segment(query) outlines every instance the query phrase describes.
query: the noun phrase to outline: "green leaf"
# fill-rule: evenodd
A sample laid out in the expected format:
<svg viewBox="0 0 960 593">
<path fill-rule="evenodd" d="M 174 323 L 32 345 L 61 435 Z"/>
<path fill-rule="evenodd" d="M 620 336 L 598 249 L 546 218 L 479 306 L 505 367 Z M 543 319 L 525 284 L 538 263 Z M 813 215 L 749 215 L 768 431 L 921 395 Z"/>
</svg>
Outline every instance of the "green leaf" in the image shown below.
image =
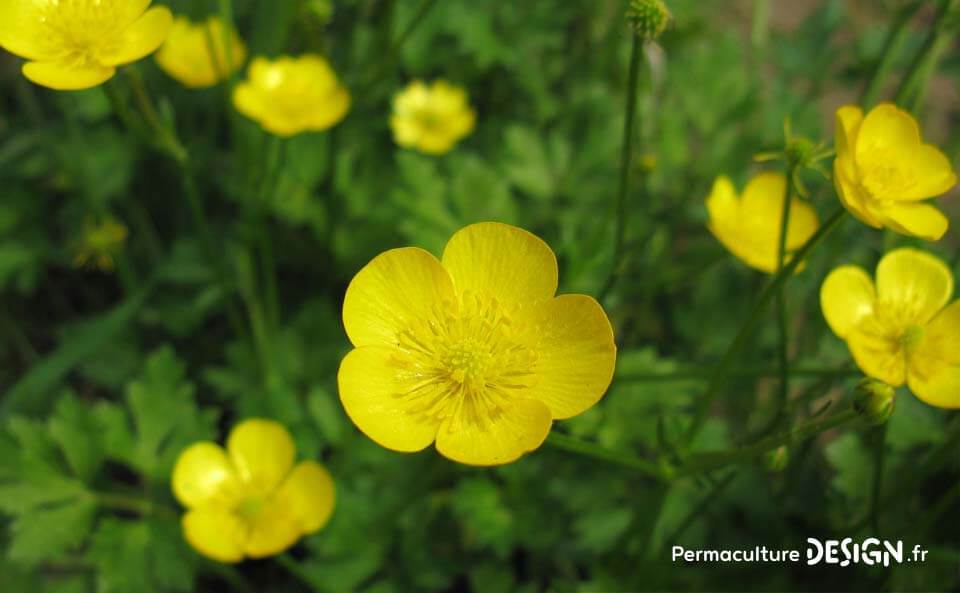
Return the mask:
<svg viewBox="0 0 960 593">
<path fill-rule="evenodd" d="M 57 402 L 48 424 L 50 434 L 60 446 L 62 452 L 74 474 L 84 482 L 89 481 L 98 470 L 103 460 L 104 453 L 102 444 L 100 427 L 90 408 L 83 406 L 76 396 L 68 392 Z"/>
<path fill-rule="evenodd" d="M 42 507 L 29 511 L 18 516 L 11 526 L 12 541 L 8 553 L 11 560 L 27 564 L 34 564 L 41 561 L 56 558 L 66 552 L 76 548 L 86 539 L 96 512 L 96 505 L 92 498 L 82 497 L 54 507 Z"/>
<path fill-rule="evenodd" d="M 873 470 L 872 454 L 863 444 L 857 434 L 851 433 L 846 433 L 825 446 L 825 456 L 837 472 L 831 481 L 833 486 L 850 500 L 855 503 L 867 500 L 871 489 Z"/>
<path fill-rule="evenodd" d="M 513 539 L 513 518 L 508 508 L 504 506 L 499 490 L 493 482 L 485 478 L 468 478 L 460 481 L 452 498 L 452 509 L 464 528 L 464 537 L 468 547 L 481 549 L 489 547 L 502 554 L 509 550 Z"/>
</svg>

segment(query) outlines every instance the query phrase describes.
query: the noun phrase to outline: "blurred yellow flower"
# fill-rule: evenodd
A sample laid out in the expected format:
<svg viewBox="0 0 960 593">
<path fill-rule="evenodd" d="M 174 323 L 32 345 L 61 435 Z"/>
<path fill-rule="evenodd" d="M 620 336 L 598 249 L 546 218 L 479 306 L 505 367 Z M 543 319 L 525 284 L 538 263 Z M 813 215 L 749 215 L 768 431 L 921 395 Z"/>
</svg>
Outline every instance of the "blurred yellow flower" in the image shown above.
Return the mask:
<svg viewBox="0 0 960 593">
<path fill-rule="evenodd" d="M 527 231 L 502 223 L 473 224 L 455 233 L 446 245 L 441 261 L 420 248 L 392 249 L 376 257 L 355 276 L 346 292 L 342 315 L 347 335 L 355 348 L 341 362 L 338 379 L 341 400 L 352 421 L 369 437 L 386 448 L 406 452 L 420 451 L 435 441 L 439 452 L 452 460 L 473 465 L 506 464 L 539 447 L 549 433 L 553 420 L 573 417 L 593 406 L 605 393 L 613 374 L 617 354 L 612 327 L 602 307 L 593 298 L 582 295 L 555 296 L 558 279 L 557 260 L 547 244 Z"/>
<path fill-rule="evenodd" d="M 960 299 L 947 306 L 954 293 L 953 278 L 948 267 L 936 257 L 910 247 L 890 252 L 881 259 L 876 272 L 876 284 L 862 268 L 844 265 L 830 273 L 821 288 L 821 306 L 827 322 L 836 335 L 845 340 L 857 364 L 865 374 L 895 387 L 906 384 L 917 397 L 931 405 L 944 408 L 960 408 Z"/>
<path fill-rule="evenodd" d="M 115 259 L 123 250 L 128 233 L 127 227 L 111 218 L 109 218 L 99 223 L 89 220 L 85 221 L 79 247 L 73 263 L 78 267 L 90 265 L 105 271 L 113 270 Z"/>
<path fill-rule="evenodd" d="M 779 240 L 787 180 L 783 174 L 772 172 L 765 172 L 754 177 L 745 188 L 742 197 L 738 196 L 734 186 L 728 177 L 722 176 L 716 180 L 706 202 L 709 217 L 708 228 L 727 249 L 749 266 L 767 273 L 775 273 L 778 267 Z M 792 201 L 786 241 L 787 254 L 802 246 L 816 231 L 819 225 L 816 211 L 807 203 L 795 197 Z"/>
<path fill-rule="evenodd" d="M 289 137 L 305 131 L 321 131 L 329 128 L 344 118 L 350 106 L 350 96 L 327 61 L 319 55 L 308 54 L 298 57 L 284 56 L 272 61 L 262 57 L 255 58 L 249 67 L 248 78 L 235 89 L 233 99 L 235 107 L 246 116 L 258 122 L 266 131 L 279 136 Z"/>
<path fill-rule="evenodd" d="M 413 82 L 393 98 L 393 112 L 390 122 L 396 143 L 401 146 L 418 150 L 424 153 L 438 155 L 450 151 L 459 140 L 467 135 L 473 130 L 475 122 L 475 114 L 469 105 L 466 91 L 443 80 L 435 81 L 429 86 L 419 80 Z"/>
<path fill-rule="evenodd" d="M 36 84 L 59 90 L 77 90 L 98 86 L 113 76 L 118 66 L 139 60 L 155 51 L 164 42 L 172 23 L 172 15 L 166 7 L 148 8 L 151 0 L 0 0 L 0 46 L 29 61 L 23 66 L 23 74 Z"/>
<path fill-rule="evenodd" d="M 934 146 L 923 143 L 917 123 L 911 115 L 891 104 L 879 104 L 864 117 L 863 110 L 855 106 L 842 106 L 836 113 L 836 143 L 837 157 L 834 163 L 834 181 L 839 197 L 846 208 L 862 222 L 876 228 L 888 228 L 900 233 L 930 240 L 939 240 L 949 227 L 948 219 L 933 205 L 920 202 L 946 193 L 957 183 L 957 177 L 947 157 Z"/>
<path fill-rule="evenodd" d="M 172 475 L 172 489 L 177 499 L 188 509 L 182 520 L 183 533 L 189 544 L 206 557 L 225 563 L 239 562 L 245 557 L 260 558 L 280 553 L 295 544 L 301 536 L 319 531 L 327 522 L 333 510 L 335 499 L 334 485 L 331 476 L 321 465 L 313 461 L 303 461 L 294 466 L 295 445 L 287 429 L 273 420 L 249 419 L 235 426 L 228 437 L 226 450 L 213 442 L 198 442 L 185 449 L 178 458 Z"/>
<path fill-rule="evenodd" d="M 226 31 L 222 21 L 217 16 L 212 16 L 202 23 L 193 23 L 185 17 L 177 17 L 167 39 L 155 56 L 158 65 L 169 75 L 188 87 L 199 88 L 212 86 L 225 79 L 233 72 L 241 68 L 246 57 L 246 47 L 233 28 L 229 30 L 230 43 L 230 56 L 226 56 L 225 45 Z"/>
</svg>

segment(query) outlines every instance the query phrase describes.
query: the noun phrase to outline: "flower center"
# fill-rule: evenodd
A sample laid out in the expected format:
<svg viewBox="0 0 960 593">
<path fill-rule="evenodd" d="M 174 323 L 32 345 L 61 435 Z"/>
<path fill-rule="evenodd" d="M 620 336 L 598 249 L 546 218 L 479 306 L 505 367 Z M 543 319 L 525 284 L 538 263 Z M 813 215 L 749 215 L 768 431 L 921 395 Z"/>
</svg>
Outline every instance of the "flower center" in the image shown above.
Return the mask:
<svg viewBox="0 0 960 593">
<path fill-rule="evenodd" d="M 536 330 L 494 299 L 483 295 L 466 294 L 456 303 L 446 303 L 434 311 L 431 317 L 413 324 L 398 336 L 400 352 L 395 360 L 400 388 L 396 395 L 404 400 L 408 412 L 437 422 L 450 417 L 482 425 L 492 419 L 522 391 L 533 385 L 536 361 L 535 344 Z"/>
<path fill-rule="evenodd" d="M 52 0 L 47 3 L 46 10 L 41 19 L 48 32 L 46 43 L 59 55 L 61 60 L 80 67 L 95 63 L 100 63 L 100 56 L 115 50 L 123 28 L 129 25 L 136 15 L 125 13 L 115 0 Z"/>
<path fill-rule="evenodd" d="M 908 355 L 916 350 L 924 338 L 924 328 L 919 325 L 911 325 L 904 331 L 900 339 L 900 345 Z"/>
<path fill-rule="evenodd" d="M 872 152 L 868 164 L 863 170 L 862 185 L 869 195 L 877 199 L 899 199 L 900 195 L 908 191 L 918 182 L 912 171 L 900 165 L 900 158 L 889 149 L 879 149 Z"/>
<path fill-rule="evenodd" d="M 248 496 L 242 500 L 236 508 L 235 511 L 237 515 L 246 520 L 253 520 L 261 511 L 264 505 L 264 501 L 261 497 L 255 496 Z"/>
</svg>

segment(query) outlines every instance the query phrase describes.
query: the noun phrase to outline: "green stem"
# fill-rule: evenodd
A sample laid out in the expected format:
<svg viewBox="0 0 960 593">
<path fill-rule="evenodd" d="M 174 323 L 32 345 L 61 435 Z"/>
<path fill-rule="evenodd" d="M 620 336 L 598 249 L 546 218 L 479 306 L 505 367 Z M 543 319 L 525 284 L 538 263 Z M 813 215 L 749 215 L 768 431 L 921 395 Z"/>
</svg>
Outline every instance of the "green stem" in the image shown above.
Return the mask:
<svg viewBox="0 0 960 593">
<path fill-rule="evenodd" d="M 664 373 L 625 373 L 616 376 L 616 381 L 620 383 L 627 382 L 664 382 L 709 379 L 715 371 L 708 369 L 689 369 L 687 370 Z M 793 367 L 788 370 L 790 375 L 796 377 L 831 377 L 858 376 L 862 374 L 859 370 L 846 367 L 836 368 Z M 756 368 L 744 368 L 730 369 L 727 373 L 727 377 L 760 377 L 779 376 L 781 369 L 777 367 L 758 367 Z"/>
<path fill-rule="evenodd" d="M 267 165 L 260 194 L 256 198 L 256 223 L 260 252 L 265 295 L 266 317 L 271 327 L 275 330 L 279 327 L 280 320 L 279 305 L 279 293 L 275 260 L 271 236 L 269 229 L 269 217 L 270 205 L 279 179 L 285 145 L 281 137 L 271 136 L 266 157 Z"/>
<path fill-rule="evenodd" d="M 732 470 L 718 482 L 713 485 L 710 491 L 690 513 L 683 520 L 669 537 L 664 540 L 669 546 L 676 542 L 683 534 L 719 497 L 728 486 L 732 483 L 738 472 Z"/>
<path fill-rule="evenodd" d="M 231 87 L 237 74 L 236 64 L 234 64 L 233 47 L 233 41 L 232 37 L 234 30 L 234 22 L 232 0 L 218 0 L 218 10 L 220 19 L 223 24 L 222 37 L 221 42 L 223 45 L 225 60 L 225 65 L 227 70 L 225 78 Z"/>
<path fill-rule="evenodd" d="M 761 294 L 750 316 L 743 325 L 712 374 L 704 396 L 699 400 L 693 420 L 685 436 L 686 444 L 691 443 L 699 433 L 706 421 L 713 401 L 722 388 L 732 365 L 746 345 L 762 318 L 763 314 L 779 289 L 819 243 L 845 218 L 847 213 L 845 209 L 840 209 L 823 224 L 793 256 L 790 260 L 771 280 Z"/>
<path fill-rule="evenodd" d="M 619 275 L 623 257 L 628 215 L 627 199 L 633 153 L 634 130 L 639 82 L 639 73 L 643 50 L 643 41 L 640 36 L 633 34 L 632 41 L 629 68 L 620 164 L 620 177 L 614 212 L 614 249 L 610 273 L 605 284 L 599 294 L 599 301 L 603 301 L 615 284 Z"/>
<path fill-rule="evenodd" d="M 775 423 L 782 417 L 789 398 L 789 325 L 784 288 L 787 282 L 783 282 L 778 285 L 776 292 L 776 304 L 779 335 L 778 361 L 779 369 L 779 395 Z M 784 268 L 786 260 L 787 239 L 795 188 L 794 179 L 798 171 L 798 164 L 792 161 L 787 172 L 787 180 L 782 211 L 778 242 L 777 257 L 777 274 L 781 274 Z"/>
<path fill-rule="evenodd" d="M 904 6 L 895 16 L 881 52 L 880 57 L 861 95 L 860 104 L 865 109 L 874 105 L 886 79 L 909 33 L 911 20 L 923 5 L 923 2 L 913 2 Z"/>
<path fill-rule="evenodd" d="M 189 157 L 187 151 L 178 138 L 175 130 L 164 122 L 157 111 L 138 71 L 132 67 L 128 67 L 125 71 L 136 102 L 150 130 L 156 135 L 154 142 L 158 147 L 165 151 L 178 163 L 185 163 Z"/>
<path fill-rule="evenodd" d="M 285 553 L 274 556 L 278 563 L 286 569 L 289 573 L 315 593 L 324 593 L 323 587 L 288 553 Z"/>
<path fill-rule="evenodd" d="M 816 419 L 779 434 L 764 438 L 750 445 L 726 451 L 700 453 L 690 457 L 680 472 L 682 476 L 715 470 L 728 465 L 752 461 L 764 453 L 784 445 L 789 445 L 817 435 L 827 430 L 841 426 L 855 420 L 860 416 L 852 408 L 825 418 Z"/>
<path fill-rule="evenodd" d="M 156 513 L 157 507 L 149 500 L 122 494 L 98 492 L 93 494 L 95 500 L 97 504 L 106 509 L 123 512 L 130 512 L 138 514 L 142 516 L 148 516 Z"/>
<path fill-rule="evenodd" d="M 915 113 L 926 92 L 927 83 L 934 72 L 941 57 L 952 41 L 953 33 L 950 21 L 958 0 L 941 0 L 941 9 L 938 17 L 927 39 L 909 67 L 906 76 L 903 80 L 895 96 L 895 102 L 902 107 L 908 108 Z"/>
<path fill-rule="evenodd" d="M 546 443 L 554 448 L 578 454 L 587 457 L 600 460 L 627 468 L 635 470 L 654 478 L 663 479 L 664 473 L 659 466 L 651 462 L 629 454 L 609 449 L 597 444 L 582 440 L 553 431 L 548 437 Z"/>
<path fill-rule="evenodd" d="M 752 45 L 755 50 L 761 50 L 766 47 L 769 34 L 770 10 L 770 0 L 754 0 L 753 7 L 751 34 L 751 41 Z"/>
<path fill-rule="evenodd" d="M 887 424 L 884 424 L 871 431 L 871 437 L 874 447 L 874 461 L 870 502 L 870 520 L 873 531 L 878 537 L 880 533 L 879 524 L 880 513 L 879 506 L 882 495 L 882 487 L 886 448 Z"/>
<path fill-rule="evenodd" d="M 367 87 L 364 94 L 372 91 L 380 81 L 385 77 L 388 70 L 399 60 L 402 47 L 429 13 L 433 7 L 437 4 L 437 0 L 423 0 L 410 21 L 397 38 L 390 46 L 386 53 L 385 58 L 381 62 L 368 83 L 363 86 Z M 362 96 L 360 92 L 357 96 Z"/>
</svg>

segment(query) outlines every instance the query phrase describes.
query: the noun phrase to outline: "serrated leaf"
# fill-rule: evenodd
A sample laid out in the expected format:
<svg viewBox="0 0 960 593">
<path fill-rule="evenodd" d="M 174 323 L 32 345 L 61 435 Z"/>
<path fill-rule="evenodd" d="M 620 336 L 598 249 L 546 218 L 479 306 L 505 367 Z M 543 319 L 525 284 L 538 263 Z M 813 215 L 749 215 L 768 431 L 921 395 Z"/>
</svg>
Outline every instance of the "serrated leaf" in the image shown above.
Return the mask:
<svg viewBox="0 0 960 593">
<path fill-rule="evenodd" d="M 41 561 L 57 558 L 67 551 L 77 548 L 86 538 L 96 513 L 96 505 L 92 498 L 84 496 L 58 506 L 36 508 L 18 516 L 11 526 L 12 541 L 8 553 L 11 560 L 27 564 L 34 564 Z"/>
<path fill-rule="evenodd" d="M 63 454 L 75 476 L 85 482 L 89 481 L 97 471 L 103 460 L 104 452 L 101 440 L 101 430 L 90 409 L 82 404 L 72 393 L 65 393 L 57 403 L 48 424 L 49 433 L 59 445 Z"/>
</svg>

